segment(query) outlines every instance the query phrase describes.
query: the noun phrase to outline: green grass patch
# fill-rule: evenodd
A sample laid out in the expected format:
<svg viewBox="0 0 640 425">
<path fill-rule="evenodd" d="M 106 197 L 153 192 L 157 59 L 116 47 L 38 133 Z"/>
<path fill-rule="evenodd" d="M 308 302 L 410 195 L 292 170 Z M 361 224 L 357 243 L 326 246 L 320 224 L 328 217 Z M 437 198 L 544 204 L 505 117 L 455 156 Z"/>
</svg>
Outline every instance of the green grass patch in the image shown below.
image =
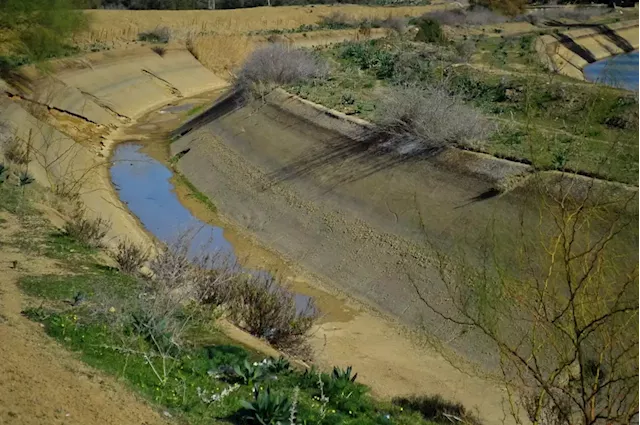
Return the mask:
<svg viewBox="0 0 640 425">
<path fill-rule="evenodd" d="M 21 250 L 36 255 L 42 256 L 53 259 L 63 261 L 69 269 L 76 270 L 94 262 L 93 257 L 98 253 L 97 249 L 86 246 L 68 235 L 57 230 L 47 229 L 48 225 L 45 220 L 36 216 L 30 219 L 30 223 L 36 223 L 41 227 L 23 230 L 14 237 L 11 244 Z"/>
<path fill-rule="evenodd" d="M 5 211 L 21 217 L 34 215 L 36 212 L 31 202 L 31 192 L 32 188 L 28 187 L 19 187 L 8 182 L 0 182 L 0 211 Z"/>
<path fill-rule="evenodd" d="M 20 288 L 28 295 L 54 301 L 71 300 L 79 294 L 84 297 L 90 298 L 100 291 L 107 289 L 113 296 L 121 298 L 136 295 L 136 291 L 139 287 L 135 279 L 110 268 L 93 264 L 84 274 L 70 275 L 44 275 L 23 277 L 19 281 Z"/>
<path fill-rule="evenodd" d="M 243 417 L 247 414 L 243 402 L 252 402 L 254 389 L 265 392 L 268 387 L 271 393 L 292 400 L 294 387 L 299 387 L 296 407 L 298 423 L 317 424 L 373 425 L 384 424 L 430 424 L 418 413 L 402 407 L 376 401 L 368 395 L 368 388 L 360 384 L 325 373 L 306 372 L 290 368 L 274 371 L 253 364 L 258 355 L 240 347 L 222 343 L 192 347 L 172 361 L 171 369 L 164 381 L 159 380 L 150 363 L 159 371 L 163 367 L 158 357 L 147 361 L 144 356 L 121 349 L 121 338 L 104 324 L 86 319 L 80 311 L 66 312 L 54 312 L 37 308 L 24 311 L 27 316 L 44 324 L 47 333 L 72 350 L 80 353 L 83 360 L 92 366 L 123 378 L 132 387 L 150 401 L 191 424 L 229 423 L 238 424 L 250 423 Z M 228 370 L 244 365 L 246 360 L 251 370 L 260 369 L 252 382 L 243 382 L 240 376 Z M 217 394 L 237 384 L 236 388 L 227 396 L 218 401 L 210 401 L 213 394 Z M 147 342 L 141 339 L 137 342 L 141 352 L 148 349 Z M 324 382 L 322 393 L 318 383 L 319 378 Z M 322 395 L 328 397 L 328 401 L 323 401 Z M 286 418 L 291 413 L 287 409 Z"/>
<path fill-rule="evenodd" d="M 534 164 L 537 168 L 565 170 L 631 184 L 638 184 L 638 102 L 632 92 L 577 81 L 547 73 L 538 61 L 533 48 L 534 35 L 516 37 L 478 37 L 458 43 L 414 43 L 396 39 L 386 39 L 338 44 L 322 51 L 332 65 L 332 73 L 327 79 L 286 87 L 292 93 L 334 109 L 370 120 L 374 117 L 376 106 L 384 92 L 379 89 L 396 85 L 432 86 L 444 84 L 448 90 L 478 108 L 496 123 L 496 132 L 477 149 L 497 156 Z M 474 55 L 471 66 L 459 63 L 471 42 L 476 44 L 478 54 Z M 479 68 L 477 64 L 489 65 L 495 69 Z"/>
<path fill-rule="evenodd" d="M 18 286 L 31 297 L 32 305 L 23 312 L 30 319 L 43 324 L 46 332 L 70 350 L 77 352 L 87 364 L 118 377 L 152 404 L 171 413 L 180 423 L 201 424 L 253 424 L 257 415 L 272 417 L 264 423 L 287 423 L 293 410 L 298 424 L 343 425 L 422 425 L 432 423 L 406 405 L 397 405 L 378 401 L 369 395 L 369 388 L 359 383 L 351 372 L 338 369 L 332 374 L 291 366 L 287 360 L 269 359 L 257 351 L 238 345 L 215 328 L 217 314 L 213 306 L 185 304 L 176 304 L 178 309 L 149 321 L 150 308 L 165 303 L 153 289 L 153 282 L 95 263 L 93 251 L 85 249 L 70 237 L 54 234 L 43 238 L 53 256 L 66 259 L 60 264 L 75 273 L 22 277 Z M 178 321 L 186 331 L 178 337 L 179 344 L 175 344 L 168 321 Z M 72 250 L 74 258 L 67 256 Z"/>
<path fill-rule="evenodd" d="M 204 109 L 205 105 L 197 105 L 187 111 L 187 116 L 190 116 L 195 115 L 199 113 Z"/>
<path fill-rule="evenodd" d="M 215 204 L 204 194 L 197 189 L 186 177 L 179 172 L 174 169 L 174 173 L 175 179 L 177 184 L 181 184 L 188 188 L 190 196 L 202 203 L 213 212 L 217 211 Z"/>
</svg>

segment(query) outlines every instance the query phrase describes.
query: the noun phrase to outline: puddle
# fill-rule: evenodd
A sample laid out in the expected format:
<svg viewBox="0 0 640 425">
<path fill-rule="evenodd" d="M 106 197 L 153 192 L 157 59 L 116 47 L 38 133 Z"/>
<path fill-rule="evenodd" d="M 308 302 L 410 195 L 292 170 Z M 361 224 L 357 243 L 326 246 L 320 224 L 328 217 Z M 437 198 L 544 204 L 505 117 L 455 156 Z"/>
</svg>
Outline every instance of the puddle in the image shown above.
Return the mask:
<svg viewBox="0 0 640 425">
<path fill-rule="evenodd" d="M 169 243 L 175 240 L 181 233 L 188 232 L 192 233 L 191 249 L 193 253 L 207 251 L 221 251 L 235 260 L 237 256 L 233 246 L 224 236 L 224 230 L 220 227 L 208 224 L 195 217 L 179 200 L 171 179 L 173 175 L 172 171 L 159 161 L 143 152 L 142 145 L 134 143 L 124 143 L 117 146 L 113 155 L 113 164 L 110 169 L 112 182 L 121 200 L 140 221 L 145 228 L 160 240 Z M 296 292 L 295 297 L 297 311 L 303 311 L 311 297 Z M 265 271 L 245 270 L 251 273 L 266 273 Z"/>
</svg>

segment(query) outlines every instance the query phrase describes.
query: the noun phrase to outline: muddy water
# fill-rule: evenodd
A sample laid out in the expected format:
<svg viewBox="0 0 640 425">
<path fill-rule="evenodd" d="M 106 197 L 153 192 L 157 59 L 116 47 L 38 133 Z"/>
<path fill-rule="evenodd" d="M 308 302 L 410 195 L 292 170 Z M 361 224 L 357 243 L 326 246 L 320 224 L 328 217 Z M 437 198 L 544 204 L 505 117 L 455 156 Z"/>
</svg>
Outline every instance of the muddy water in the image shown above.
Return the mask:
<svg viewBox="0 0 640 425">
<path fill-rule="evenodd" d="M 197 199 L 182 179 L 176 177 L 168 164 L 167 131 L 184 119 L 185 113 L 194 107 L 193 102 L 167 107 L 147 115 L 127 132 L 133 136 L 146 135 L 118 144 L 113 153 L 110 171 L 111 179 L 120 199 L 136 217 L 148 232 L 161 241 L 170 243 L 186 231 L 190 235 L 192 252 L 220 252 L 243 265 L 246 271 L 252 273 L 276 273 L 295 294 L 296 306 L 300 312 L 305 308 L 309 299 L 313 298 L 321 313 L 322 321 L 342 322 L 352 319 L 354 311 L 333 295 L 313 287 L 303 278 L 292 271 L 285 262 L 255 245 L 246 237 L 224 227 L 223 222 L 207 205 Z"/>
</svg>

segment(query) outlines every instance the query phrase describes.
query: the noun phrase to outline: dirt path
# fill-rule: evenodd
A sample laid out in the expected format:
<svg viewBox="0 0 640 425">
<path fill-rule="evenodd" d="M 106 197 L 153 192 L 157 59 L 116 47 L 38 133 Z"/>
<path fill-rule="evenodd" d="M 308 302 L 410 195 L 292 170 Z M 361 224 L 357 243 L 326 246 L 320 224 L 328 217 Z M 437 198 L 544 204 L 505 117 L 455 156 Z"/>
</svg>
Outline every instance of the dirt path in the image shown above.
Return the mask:
<svg viewBox="0 0 640 425">
<path fill-rule="evenodd" d="M 57 270 L 55 263 L 44 259 L 27 257 L 5 245 L 8 236 L 17 229 L 18 221 L 7 214 L 0 214 L 4 220 L 0 226 L 0 313 L 0 425 L 52 425 L 56 424 L 99 425 L 107 424 L 120 425 L 144 425 L 167 424 L 166 420 L 116 380 L 90 368 L 54 341 L 46 336 L 39 325 L 30 321 L 19 313 L 24 307 L 24 300 L 16 284 L 19 277 L 26 274 L 53 273 Z M 12 261 L 18 261 L 18 269 L 12 268 Z"/>
</svg>

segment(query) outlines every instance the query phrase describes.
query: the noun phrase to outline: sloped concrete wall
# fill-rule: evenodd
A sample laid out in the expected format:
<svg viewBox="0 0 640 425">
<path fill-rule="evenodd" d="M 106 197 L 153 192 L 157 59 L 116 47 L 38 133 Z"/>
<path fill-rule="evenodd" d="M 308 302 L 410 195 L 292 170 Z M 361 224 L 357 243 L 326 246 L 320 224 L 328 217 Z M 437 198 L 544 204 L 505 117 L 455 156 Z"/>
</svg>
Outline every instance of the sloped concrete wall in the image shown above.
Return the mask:
<svg viewBox="0 0 640 425">
<path fill-rule="evenodd" d="M 6 95 L 0 99 L 0 122 L 9 127 L 12 135 L 30 147 L 32 161 L 27 168 L 39 183 L 57 189 L 71 185 L 92 214 L 111 220 L 113 224 L 110 236 L 127 235 L 134 239 L 145 240 L 146 236 L 132 215 L 128 214 L 111 186 L 108 171 L 109 159 L 100 153 L 100 145 L 109 147 L 122 128 L 150 110 L 186 97 L 225 87 L 227 83 L 206 69 L 187 50 L 169 50 L 161 57 L 146 47 L 120 52 L 103 52 L 80 58 L 60 60 L 50 64 L 51 72 L 44 74 L 34 68 L 23 69 L 13 81 L 0 81 L 0 91 Z M 63 131 L 64 125 L 57 128 L 31 114 L 28 105 L 35 103 L 61 112 L 60 119 L 69 118 L 84 120 L 86 125 L 107 139 L 92 139 L 79 143 Z"/>
<path fill-rule="evenodd" d="M 552 70 L 577 79 L 584 80 L 582 69 L 588 64 L 608 57 L 639 49 L 639 20 L 632 20 L 606 25 L 598 25 L 591 28 L 580 28 L 553 35 L 544 35 L 538 38 L 536 44 L 536 49 L 541 59 Z"/>
</svg>

